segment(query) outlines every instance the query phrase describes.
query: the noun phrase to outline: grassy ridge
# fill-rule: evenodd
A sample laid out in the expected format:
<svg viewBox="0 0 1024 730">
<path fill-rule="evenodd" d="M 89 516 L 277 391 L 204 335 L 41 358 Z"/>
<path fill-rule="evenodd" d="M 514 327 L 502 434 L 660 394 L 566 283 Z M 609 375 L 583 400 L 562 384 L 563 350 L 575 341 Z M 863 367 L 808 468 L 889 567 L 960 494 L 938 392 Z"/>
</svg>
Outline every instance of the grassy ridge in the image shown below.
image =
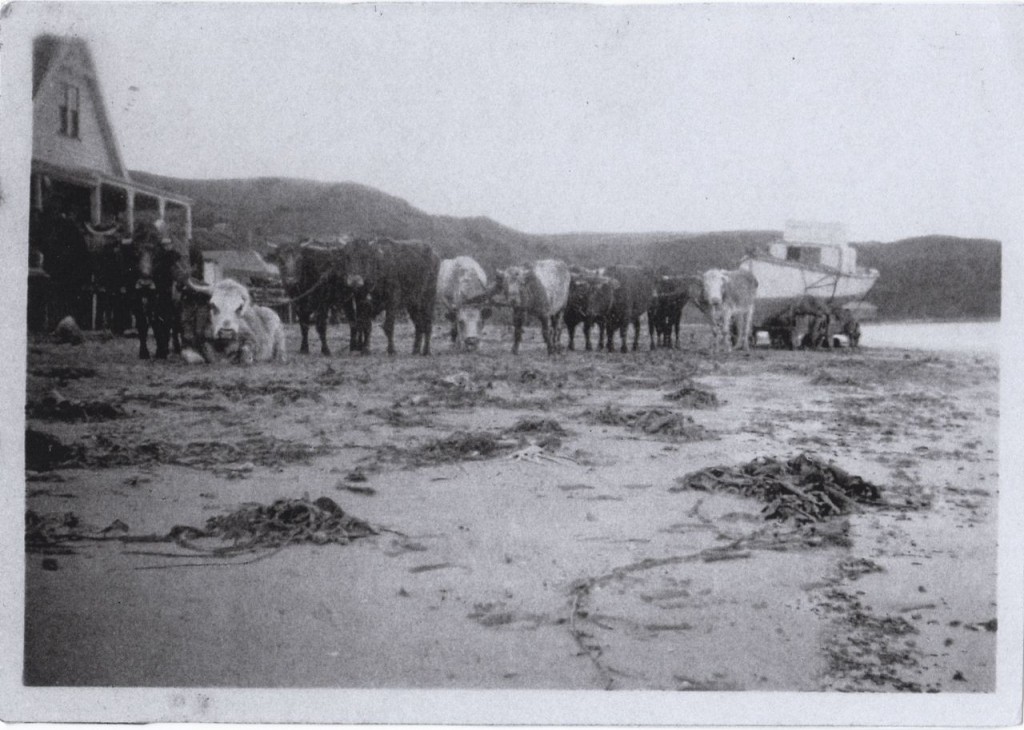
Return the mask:
<svg viewBox="0 0 1024 730">
<path fill-rule="evenodd" d="M 780 232 L 771 230 L 700 233 L 656 233 L 622 234 L 583 233 L 544 235 L 522 233 L 484 217 L 462 218 L 427 214 L 399 198 L 356 183 L 330 183 L 280 178 L 220 180 L 185 180 L 132 171 L 134 179 L 194 198 L 193 217 L 198 239 L 211 248 L 264 248 L 266 239 L 277 236 L 331 238 L 346 232 L 361 236 L 384 235 L 399 239 L 420 239 L 431 243 L 443 258 L 467 253 L 489 270 L 532 259 L 554 257 L 587 266 L 635 263 L 675 272 L 697 272 L 716 267 L 733 268 L 745 253 L 779 237 Z M 889 243 L 855 243 L 861 265 L 879 269 L 881 276 L 867 299 L 877 305 L 880 319 L 930 318 L 969 319 L 1000 316 L 1001 246 L 997 241 L 928 235 Z M 214 226 L 227 233 L 213 234 Z"/>
<path fill-rule="evenodd" d="M 939 236 L 927 236 L 905 239 L 891 243 L 871 243 L 855 244 L 860 264 L 880 270 L 880 277 L 867 298 L 879 307 L 879 316 L 886 319 L 971 319 L 999 317 L 1001 302 L 1001 244 L 997 241 Z"/>
</svg>

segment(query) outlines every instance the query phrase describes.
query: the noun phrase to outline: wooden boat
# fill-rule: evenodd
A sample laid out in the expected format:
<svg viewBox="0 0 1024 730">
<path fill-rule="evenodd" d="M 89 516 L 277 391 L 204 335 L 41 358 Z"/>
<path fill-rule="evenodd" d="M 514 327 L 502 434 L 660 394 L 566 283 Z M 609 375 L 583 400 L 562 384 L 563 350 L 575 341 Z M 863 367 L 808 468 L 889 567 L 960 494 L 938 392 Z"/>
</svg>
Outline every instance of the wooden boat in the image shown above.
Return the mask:
<svg viewBox="0 0 1024 730">
<path fill-rule="evenodd" d="M 819 224 L 790 221 L 781 240 L 769 243 L 766 251 L 749 254 L 741 260 L 739 267 L 753 274 L 758 282 L 754 321 L 759 324 L 783 311 L 796 300 L 808 295 L 834 305 L 861 301 L 873 287 L 879 276 L 878 270 L 858 267 L 856 261 L 856 250 L 847 244 L 844 226 L 840 224 Z"/>
</svg>

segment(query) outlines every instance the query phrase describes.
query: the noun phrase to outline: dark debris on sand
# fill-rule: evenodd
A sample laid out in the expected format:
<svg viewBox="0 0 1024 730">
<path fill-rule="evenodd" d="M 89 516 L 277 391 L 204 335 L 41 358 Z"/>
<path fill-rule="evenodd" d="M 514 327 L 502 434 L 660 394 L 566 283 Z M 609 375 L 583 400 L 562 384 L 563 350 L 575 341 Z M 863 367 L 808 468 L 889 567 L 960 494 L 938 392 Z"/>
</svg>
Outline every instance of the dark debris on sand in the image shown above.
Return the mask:
<svg viewBox="0 0 1024 730">
<path fill-rule="evenodd" d="M 195 537 L 216 538 L 233 542 L 230 547 L 219 549 L 219 553 L 243 551 L 258 548 L 273 548 L 302 543 L 325 544 L 332 543 L 347 544 L 354 539 L 379 534 L 370 524 L 347 513 L 329 497 L 321 497 L 312 501 L 308 499 L 280 499 L 269 505 L 246 504 L 236 511 L 208 518 L 204 530 L 198 531 Z"/>
<path fill-rule="evenodd" d="M 700 387 L 690 380 L 686 380 L 681 387 L 665 395 L 665 399 L 672 401 L 681 407 L 693 409 L 713 409 L 719 407 L 719 400 L 714 392 Z"/>
<path fill-rule="evenodd" d="M 65 398 L 56 391 L 52 391 L 38 400 L 30 400 L 26 405 L 26 417 L 44 420 L 70 422 L 111 420 L 124 417 L 127 413 L 119 406 L 103 401 L 95 401 L 77 400 Z"/>
<path fill-rule="evenodd" d="M 788 460 L 761 457 L 738 467 L 715 466 L 688 474 L 678 479 L 678 485 L 669 490 L 675 492 L 688 490 L 723 491 L 754 497 L 768 504 L 763 511 L 767 519 L 785 520 L 792 519 L 797 523 L 816 522 L 853 511 L 857 504 L 882 504 L 881 490 L 876 486 L 835 466 L 819 461 L 805 453 Z"/>
<path fill-rule="evenodd" d="M 584 415 L 593 422 L 605 425 L 624 426 L 632 430 L 637 430 L 649 435 L 665 436 L 674 440 L 691 441 L 707 440 L 716 438 L 716 433 L 696 423 L 692 417 L 663 408 L 651 408 L 626 411 L 614 405 L 609 404 L 596 411 L 588 411 Z"/>
</svg>

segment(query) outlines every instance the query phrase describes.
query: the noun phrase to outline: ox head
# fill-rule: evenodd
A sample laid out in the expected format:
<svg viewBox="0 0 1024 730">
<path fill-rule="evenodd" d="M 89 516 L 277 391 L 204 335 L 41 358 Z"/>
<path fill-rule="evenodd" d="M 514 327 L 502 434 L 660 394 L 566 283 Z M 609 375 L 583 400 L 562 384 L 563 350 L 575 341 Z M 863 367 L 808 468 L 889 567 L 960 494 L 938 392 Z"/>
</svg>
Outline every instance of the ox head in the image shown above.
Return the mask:
<svg viewBox="0 0 1024 730">
<path fill-rule="evenodd" d="M 312 239 L 307 239 L 300 242 L 295 242 L 280 244 L 270 244 L 270 251 L 267 256 L 268 261 L 276 264 L 279 268 L 282 285 L 287 289 L 291 289 L 299 285 L 301 274 L 301 259 L 303 250 L 312 243 Z"/>
<path fill-rule="evenodd" d="M 592 281 L 597 272 L 573 265 L 570 270 L 569 303 L 574 307 L 583 310 L 586 306 L 588 296 L 592 286 Z"/>
<path fill-rule="evenodd" d="M 190 280 L 188 284 L 190 288 L 200 293 L 209 295 L 210 330 L 218 346 L 222 349 L 232 349 L 237 346 L 243 327 L 243 320 L 252 306 L 251 297 L 247 288 L 231 279 L 224 279 L 214 285 L 203 285 Z"/>
<path fill-rule="evenodd" d="M 570 298 L 576 297 L 577 305 L 588 317 L 600 317 L 607 313 L 613 303 L 616 291 L 622 287 L 618 280 L 591 271 L 589 275 L 574 280 L 570 286 Z"/>
<path fill-rule="evenodd" d="M 478 347 L 483 331 L 484 322 L 492 316 L 492 310 L 486 293 L 476 297 L 464 299 L 454 312 L 449 312 L 447 318 L 455 323 L 458 341 L 464 344 L 468 350 L 475 351 Z"/>
<path fill-rule="evenodd" d="M 136 243 L 134 249 L 135 257 L 136 289 L 154 289 L 154 284 L 153 276 L 157 255 L 157 248 L 154 242 L 147 240 Z"/>
<path fill-rule="evenodd" d="M 527 268 L 520 266 L 512 266 L 505 269 L 497 271 L 495 278 L 495 286 L 509 304 L 514 307 L 524 306 L 524 292 L 527 275 Z"/>
<path fill-rule="evenodd" d="M 356 238 L 348 242 L 343 249 L 344 253 L 345 285 L 351 289 L 356 290 L 373 286 L 383 265 L 382 260 L 383 254 L 375 243 L 364 239 Z"/>
<path fill-rule="evenodd" d="M 721 306 L 724 300 L 725 289 L 728 278 L 727 272 L 720 269 L 713 269 L 705 272 L 702 278 L 702 297 L 713 311 L 717 311 Z"/>
</svg>

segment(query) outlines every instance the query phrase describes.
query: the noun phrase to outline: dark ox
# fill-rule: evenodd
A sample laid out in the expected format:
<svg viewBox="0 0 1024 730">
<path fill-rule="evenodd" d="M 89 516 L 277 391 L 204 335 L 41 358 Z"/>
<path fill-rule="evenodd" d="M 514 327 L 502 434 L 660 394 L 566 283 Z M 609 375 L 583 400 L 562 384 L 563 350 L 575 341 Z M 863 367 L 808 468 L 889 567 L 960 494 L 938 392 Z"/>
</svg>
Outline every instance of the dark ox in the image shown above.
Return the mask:
<svg viewBox="0 0 1024 730">
<path fill-rule="evenodd" d="M 148 344 L 148 331 L 152 328 L 156 347 L 155 358 L 162 359 L 168 358 L 170 342 L 173 334 L 176 353 L 180 351 L 179 287 L 187 282 L 189 275 L 188 262 L 181 253 L 174 249 L 171 240 L 161 236 L 159 228 L 151 225 L 143 225 L 138 228 L 128 255 L 129 278 L 132 282 L 130 293 L 139 341 L 139 359 L 148 359 L 150 355 Z"/>
<path fill-rule="evenodd" d="M 716 350 L 723 346 L 731 350 L 738 344 L 745 351 L 749 350 L 753 323 L 753 313 L 758 284 L 757 280 L 750 272 L 740 269 L 729 271 L 718 269 L 713 269 L 705 272 L 702 278 L 702 298 L 708 308 L 708 316 L 713 330 L 713 345 Z M 734 319 L 736 319 L 737 343 L 729 343 Z"/>
<path fill-rule="evenodd" d="M 549 259 L 537 261 L 523 266 L 514 266 L 497 272 L 493 290 L 500 293 L 513 310 L 514 338 L 512 352 L 518 354 L 523 328 L 528 316 L 536 317 L 541 321 L 542 334 L 548 354 L 555 354 L 560 337 L 561 316 L 567 304 L 571 277 L 569 268 L 563 261 Z"/>
<path fill-rule="evenodd" d="M 663 275 L 656 278 L 654 297 L 647 313 L 651 349 L 658 347 L 679 348 L 680 344 L 679 336 L 682 313 L 686 305 L 691 303 L 704 310 L 701 300 L 702 286 L 701 278 L 694 276 Z"/>
<path fill-rule="evenodd" d="M 132 298 L 129 292 L 134 285 L 135 255 L 132 238 L 126 237 L 120 226 L 95 227 L 85 223 L 91 259 L 93 290 L 96 297 L 96 327 L 108 330 L 116 335 L 120 335 L 131 326 L 131 316 Z"/>
<path fill-rule="evenodd" d="M 429 355 L 431 334 L 440 260 L 429 245 L 421 242 L 397 242 L 384 237 L 370 241 L 356 238 L 344 247 L 345 284 L 352 293 L 355 303 L 356 327 L 365 344 L 364 352 L 369 350 L 369 338 L 373 317 L 383 311 L 385 315 L 383 329 L 388 341 L 387 354 L 395 354 L 394 333 L 395 318 L 403 308 L 407 312 L 415 328 L 413 354 Z"/>
<path fill-rule="evenodd" d="M 486 274 L 480 265 L 469 256 L 461 256 L 453 259 L 441 260 L 437 283 L 437 297 L 439 305 L 443 308 L 446 318 L 452 322 L 451 338 L 457 350 L 476 350 L 482 333 L 483 322 L 491 316 L 491 309 L 486 304 L 488 296 L 488 283 Z"/>
<path fill-rule="evenodd" d="M 648 309 L 653 297 L 655 286 L 655 277 L 653 272 L 647 268 L 631 266 L 611 266 L 603 270 L 604 274 L 618 283 L 613 296 L 613 301 L 606 317 L 606 345 L 608 352 L 614 351 L 614 333 L 618 332 L 621 339 L 621 352 L 627 352 L 627 327 L 632 323 L 634 331 L 632 348 L 635 352 L 638 348 L 640 330 L 640 318 Z"/>
<path fill-rule="evenodd" d="M 598 327 L 598 350 L 602 347 L 606 318 L 614 300 L 614 293 L 619 285 L 617 281 L 601 275 L 598 271 L 574 267 L 570 269 L 571 277 L 568 301 L 563 318 L 568 334 L 568 349 L 574 350 L 575 328 L 582 323 L 586 351 L 592 350 L 591 329 L 595 323 Z"/>
<path fill-rule="evenodd" d="M 59 212 L 61 203 L 54 198 L 41 213 L 33 210 L 30 220 L 30 247 L 41 253 L 42 267 L 48 276 L 47 317 L 51 325 L 69 315 L 73 316 L 77 322 L 87 322 L 90 315 L 89 294 L 91 271 L 90 252 L 82 226 L 70 215 Z"/>
<path fill-rule="evenodd" d="M 332 307 L 342 308 L 350 325 L 350 350 L 361 350 L 361 338 L 356 326 L 355 303 L 352 294 L 345 285 L 345 265 L 343 249 L 328 247 L 309 240 L 299 243 L 291 243 L 274 246 L 267 259 L 279 266 L 283 286 L 291 299 L 300 325 L 301 338 L 299 354 L 309 354 L 308 336 L 311 320 L 315 319 L 315 327 L 321 343 L 321 354 L 330 356 L 331 352 L 327 340 L 327 324 Z"/>
<path fill-rule="evenodd" d="M 178 304 L 178 315 L 176 323 L 180 333 L 181 354 L 188 363 L 211 362 L 213 358 L 210 344 L 206 339 L 210 323 L 209 306 L 209 295 L 194 290 L 188 284 L 188 280 L 182 281 L 178 279 L 176 286 L 180 292 L 180 300 Z M 190 278 L 202 279 L 203 274 L 203 259 L 201 250 L 193 244 L 189 249 L 189 260 Z"/>
</svg>

